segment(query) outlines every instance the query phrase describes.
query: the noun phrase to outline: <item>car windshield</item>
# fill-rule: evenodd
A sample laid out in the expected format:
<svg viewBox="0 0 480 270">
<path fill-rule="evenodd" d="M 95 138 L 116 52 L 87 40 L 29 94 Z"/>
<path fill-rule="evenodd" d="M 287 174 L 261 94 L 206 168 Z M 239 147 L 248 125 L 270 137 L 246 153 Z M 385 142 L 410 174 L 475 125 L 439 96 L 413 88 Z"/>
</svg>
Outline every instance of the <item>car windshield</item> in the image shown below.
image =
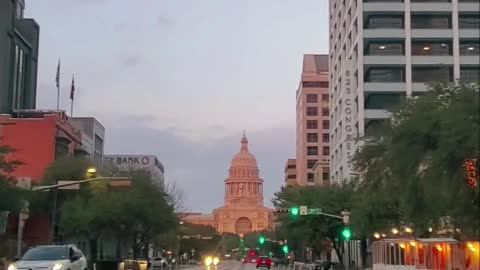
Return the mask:
<svg viewBox="0 0 480 270">
<path fill-rule="evenodd" d="M 22 259 L 22 260 L 26 261 L 47 260 L 58 260 L 67 259 L 68 257 L 68 248 L 63 246 L 53 246 L 51 247 L 40 247 L 34 248 L 26 252 Z"/>
</svg>

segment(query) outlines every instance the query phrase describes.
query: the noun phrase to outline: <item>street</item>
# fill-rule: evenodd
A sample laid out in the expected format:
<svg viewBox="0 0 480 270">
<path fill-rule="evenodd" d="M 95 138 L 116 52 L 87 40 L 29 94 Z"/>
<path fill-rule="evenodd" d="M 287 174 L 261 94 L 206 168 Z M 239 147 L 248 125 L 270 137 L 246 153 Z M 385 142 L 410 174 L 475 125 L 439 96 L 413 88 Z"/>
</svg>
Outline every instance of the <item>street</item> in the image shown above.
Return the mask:
<svg viewBox="0 0 480 270">
<path fill-rule="evenodd" d="M 217 267 L 213 266 L 208 267 L 204 266 L 193 266 L 190 268 L 185 268 L 183 269 L 194 270 L 255 270 L 257 265 L 253 264 L 242 264 L 241 262 L 231 261 L 224 261 L 226 262 L 221 262 Z M 278 266 L 280 267 L 273 267 L 270 269 L 279 270 L 287 269 L 288 268 L 283 268 L 283 266 Z"/>
</svg>

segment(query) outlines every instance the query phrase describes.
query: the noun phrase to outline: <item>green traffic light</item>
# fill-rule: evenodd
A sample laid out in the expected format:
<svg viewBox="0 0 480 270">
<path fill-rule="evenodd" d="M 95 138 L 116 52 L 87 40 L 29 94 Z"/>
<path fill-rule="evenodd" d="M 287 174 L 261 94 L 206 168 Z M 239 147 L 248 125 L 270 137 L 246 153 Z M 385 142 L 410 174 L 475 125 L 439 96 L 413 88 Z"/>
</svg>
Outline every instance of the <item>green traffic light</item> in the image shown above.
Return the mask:
<svg viewBox="0 0 480 270">
<path fill-rule="evenodd" d="M 292 207 L 290 210 L 291 215 L 295 216 L 299 215 L 299 208 L 297 207 Z"/>
<path fill-rule="evenodd" d="M 349 228 L 344 228 L 342 232 L 342 237 L 343 235 L 344 239 L 348 241 L 349 240 L 351 236 L 351 232 Z"/>
<path fill-rule="evenodd" d="M 262 244 L 264 244 L 266 239 L 264 238 L 266 237 L 261 236 L 259 239 L 259 243 Z"/>
<path fill-rule="evenodd" d="M 282 247 L 282 251 L 285 253 L 288 253 L 289 251 L 289 249 L 287 245 L 285 245 Z"/>
</svg>

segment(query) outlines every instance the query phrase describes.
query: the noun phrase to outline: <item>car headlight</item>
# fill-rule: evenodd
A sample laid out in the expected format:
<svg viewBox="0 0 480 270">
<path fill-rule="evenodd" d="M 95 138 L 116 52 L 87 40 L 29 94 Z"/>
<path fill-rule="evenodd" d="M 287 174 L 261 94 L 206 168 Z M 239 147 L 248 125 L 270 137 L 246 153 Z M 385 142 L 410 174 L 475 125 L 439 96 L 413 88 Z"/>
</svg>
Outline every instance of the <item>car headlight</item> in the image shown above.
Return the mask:
<svg viewBox="0 0 480 270">
<path fill-rule="evenodd" d="M 52 270 L 61 270 L 63 267 L 63 265 L 59 263 L 57 263 L 53 266 Z"/>
<path fill-rule="evenodd" d="M 213 260 L 213 264 L 216 265 L 220 262 L 220 261 L 218 257 L 214 257 Z"/>
<path fill-rule="evenodd" d="M 9 265 L 7 270 L 16 270 L 16 266 L 13 264 L 11 264 Z"/>
<path fill-rule="evenodd" d="M 206 266 L 210 266 L 211 265 L 213 261 L 212 257 L 208 256 L 205 260 L 205 264 Z"/>
</svg>

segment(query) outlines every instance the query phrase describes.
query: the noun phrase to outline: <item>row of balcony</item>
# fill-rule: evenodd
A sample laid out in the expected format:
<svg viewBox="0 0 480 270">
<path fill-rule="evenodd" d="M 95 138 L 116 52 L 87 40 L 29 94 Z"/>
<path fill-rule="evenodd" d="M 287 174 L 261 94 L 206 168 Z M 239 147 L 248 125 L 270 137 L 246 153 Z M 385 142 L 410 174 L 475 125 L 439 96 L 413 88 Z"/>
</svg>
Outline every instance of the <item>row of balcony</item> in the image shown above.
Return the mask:
<svg viewBox="0 0 480 270">
<path fill-rule="evenodd" d="M 363 10 L 366 12 L 405 12 L 405 7 L 403 1 L 388 1 L 382 0 L 380 1 L 364 1 L 363 6 Z M 451 1 L 424 1 L 410 1 L 410 10 L 413 12 L 431 12 L 432 10 L 442 12 L 452 12 L 452 5 Z M 458 1 L 458 10 L 461 12 L 470 12 L 475 10 L 479 10 L 480 6 L 479 2 L 475 0 L 470 1 Z"/>
</svg>

